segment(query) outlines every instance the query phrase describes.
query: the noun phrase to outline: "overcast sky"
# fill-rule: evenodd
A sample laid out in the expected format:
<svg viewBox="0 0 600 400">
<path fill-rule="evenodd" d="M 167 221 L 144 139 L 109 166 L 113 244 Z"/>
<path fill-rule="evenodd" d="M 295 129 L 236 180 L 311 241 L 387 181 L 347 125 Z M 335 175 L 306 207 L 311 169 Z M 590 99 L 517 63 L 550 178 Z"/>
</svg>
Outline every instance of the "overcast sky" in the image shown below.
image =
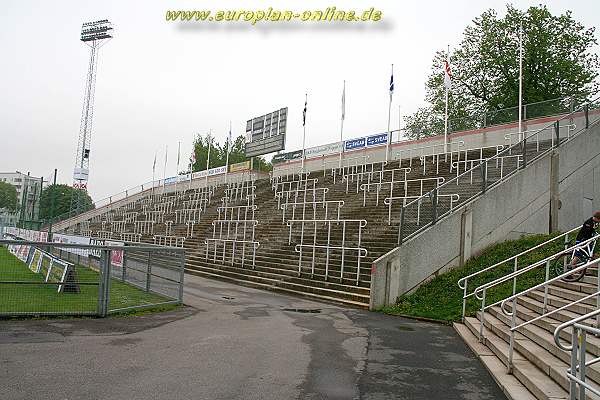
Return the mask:
<svg viewBox="0 0 600 400">
<path fill-rule="evenodd" d="M 393 62 L 396 86 L 391 126 L 398 127 L 398 105 L 404 115 L 423 105 L 424 87 L 434 51 L 459 44 L 465 26 L 488 7 L 504 13 L 504 1 L 401 1 L 395 0 L 333 1 L 196 1 L 154 0 L 132 1 L 47 1 L 1 0 L 0 21 L 0 171 L 29 171 L 36 176 L 48 176 L 58 167 L 58 182 L 71 184 L 89 53 L 79 38 L 82 22 L 107 18 L 114 23 L 116 37 L 101 49 L 96 89 L 89 190 L 95 201 L 151 179 L 154 154 L 158 150 L 157 176 L 162 178 L 165 144 L 169 146 L 167 177 L 175 174 L 178 140 L 182 147 L 182 159 L 189 159 L 193 134 L 212 131 L 222 143 L 232 120 L 234 136 L 244 133 L 246 120 L 284 106 L 289 107 L 287 150 L 301 149 L 304 94 L 308 92 L 307 148 L 339 140 L 341 85 L 346 79 L 346 102 L 345 139 L 386 131 L 390 66 Z M 165 21 L 166 10 L 190 10 L 264 9 L 271 7 L 284 10 L 324 9 L 329 6 L 360 11 L 373 7 L 384 12 L 380 23 L 350 24 L 259 23 L 253 27 L 246 23 L 174 23 Z M 580 1 L 546 1 L 554 14 L 571 8 L 576 19 L 591 27 L 599 23 L 600 2 Z M 540 2 L 516 1 L 512 4 L 521 8 Z"/>
</svg>

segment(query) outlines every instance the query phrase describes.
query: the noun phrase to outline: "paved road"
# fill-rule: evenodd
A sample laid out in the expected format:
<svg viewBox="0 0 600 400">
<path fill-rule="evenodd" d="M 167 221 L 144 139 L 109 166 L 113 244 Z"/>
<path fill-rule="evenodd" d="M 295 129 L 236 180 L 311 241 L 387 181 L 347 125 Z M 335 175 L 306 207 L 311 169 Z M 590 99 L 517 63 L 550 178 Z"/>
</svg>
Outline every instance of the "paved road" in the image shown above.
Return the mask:
<svg viewBox="0 0 600 400">
<path fill-rule="evenodd" d="M 174 312 L 137 317 L 97 319 L 38 321 L 0 321 L 0 396 L 3 400 L 24 399 L 113 399 L 117 400 L 150 399 L 238 399 L 242 400 L 337 399 L 506 399 L 497 385 L 451 327 L 409 320 L 290 297 L 186 275 L 185 303 L 191 306 Z"/>
</svg>

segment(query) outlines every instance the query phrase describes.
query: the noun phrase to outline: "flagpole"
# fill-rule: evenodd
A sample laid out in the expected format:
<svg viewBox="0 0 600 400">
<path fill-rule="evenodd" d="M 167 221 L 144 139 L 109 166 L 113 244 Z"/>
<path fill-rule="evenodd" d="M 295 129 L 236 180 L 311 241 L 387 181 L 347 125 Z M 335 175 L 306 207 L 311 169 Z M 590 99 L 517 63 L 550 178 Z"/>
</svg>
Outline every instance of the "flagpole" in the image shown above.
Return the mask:
<svg viewBox="0 0 600 400">
<path fill-rule="evenodd" d="M 177 193 L 179 178 L 179 169 L 180 157 L 180 153 L 181 141 L 178 141 L 178 153 L 176 171 L 176 175 L 175 173 L 176 181 L 175 190 Z"/>
<path fill-rule="evenodd" d="M 166 171 L 168 152 L 168 145 L 167 143 L 165 150 L 165 159 L 163 173 L 163 196 L 164 194 L 166 189 L 165 185 L 166 177 Z"/>
<path fill-rule="evenodd" d="M 190 165 L 189 172 L 190 176 L 189 177 L 189 183 L 188 190 L 191 190 L 192 179 L 193 169 L 193 165 L 192 158 L 190 158 Z M 193 150 L 193 158 L 195 161 L 195 136 L 196 138 L 195 134 L 192 142 Z"/>
<path fill-rule="evenodd" d="M 341 170 L 342 166 L 342 162 L 343 144 L 344 143 L 343 138 L 343 131 L 345 115 L 345 79 L 343 82 L 342 109 L 341 120 L 340 138 L 340 142 L 339 161 L 339 167 Z"/>
<path fill-rule="evenodd" d="M 388 119 L 387 130 L 388 134 L 386 146 L 386 153 L 385 162 L 387 163 L 389 160 L 390 147 L 391 137 L 390 127 L 391 113 L 392 96 L 393 92 L 393 63 L 391 66 L 391 72 L 390 93 L 388 111 Z"/>
<path fill-rule="evenodd" d="M 523 56 L 522 37 L 523 34 L 522 29 L 522 24 L 521 22 L 519 33 L 519 110 L 518 117 L 519 121 L 518 122 L 519 140 L 522 141 L 524 137 L 522 130 L 522 85 L 523 71 L 522 60 Z"/>
<path fill-rule="evenodd" d="M 208 187 L 208 178 L 209 166 L 210 156 L 211 142 L 211 138 L 212 130 L 209 130 L 209 135 L 207 139 L 208 144 L 208 148 L 207 161 L 206 168 L 205 185 L 207 189 Z"/>
<path fill-rule="evenodd" d="M 226 163 L 225 182 L 226 185 L 228 181 L 229 161 L 229 156 L 231 144 L 231 136 L 232 124 L 230 119 L 230 125 L 229 134 L 227 142 L 227 146 Z"/>
<path fill-rule="evenodd" d="M 448 151 L 448 106 L 449 90 L 448 85 L 445 85 L 445 105 L 444 128 L 444 152 L 447 153 Z M 449 46 L 448 44 L 446 62 L 447 63 L 449 64 Z M 446 67 L 444 67 L 444 78 L 448 72 L 446 71 Z"/>
<path fill-rule="evenodd" d="M 304 172 L 305 164 L 305 149 L 306 129 L 306 119 L 307 99 L 307 92 L 305 95 L 305 103 L 303 119 L 303 145 L 302 150 L 303 148 L 302 159 L 301 172 Z"/>
<path fill-rule="evenodd" d="M 152 201 L 154 201 L 154 195 L 155 177 L 155 169 L 156 165 L 157 151 L 155 151 L 155 156 L 153 166 L 152 184 L 152 191 L 151 193 Z"/>
</svg>

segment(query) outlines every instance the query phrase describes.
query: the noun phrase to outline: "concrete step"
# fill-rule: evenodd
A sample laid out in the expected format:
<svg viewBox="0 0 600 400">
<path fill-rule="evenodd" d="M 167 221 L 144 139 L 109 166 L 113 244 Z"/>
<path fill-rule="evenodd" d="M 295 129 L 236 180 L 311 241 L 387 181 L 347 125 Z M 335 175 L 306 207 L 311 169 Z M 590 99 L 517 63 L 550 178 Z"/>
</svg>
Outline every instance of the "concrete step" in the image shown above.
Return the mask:
<svg viewBox="0 0 600 400">
<path fill-rule="evenodd" d="M 536 400 L 536 398 L 514 375 L 506 373 L 506 367 L 498 357 L 486 346 L 478 341 L 477 337 L 464 324 L 454 323 L 453 325 L 455 329 L 467 345 L 480 360 L 492 376 L 509 400 Z"/>
<path fill-rule="evenodd" d="M 535 365 L 518 352 L 515 352 L 513 356 L 513 376 L 520 381 L 523 386 L 539 400 L 546 400 L 567 399 L 568 393 Z M 483 342 L 502 363 L 505 367 L 504 374 L 507 374 L 509 345 L 492 331 L 489 327 L 495 324 L 499 326 L 505 325 L 501 322 L 492 317 L 486 321 L 486 326 L 484 329 L 484 337 Z M 477 319 L 468 316 L 465 320 L 465 324 L 474 335 L 478 335 L 479 324 Z"/>
<path fill-rule="evenodd" d="M 359 302 L 348 300 L 306 292 L 295 290 L 285 287 L 276 286 L 271 284 L 259 282 L 253 282 L 249 281 L 243 277 L 240 279 L 210 272 L 193 269 L 186 269 L 186 273 L 213 279 L 228 281 L 239 285 L 252 287 L 289 294 L 301 297 L 304 297 L 319 301 L 330 303 L 339 304 L 364 309 L 368 308 L 368 303 Z"/>
</svg>

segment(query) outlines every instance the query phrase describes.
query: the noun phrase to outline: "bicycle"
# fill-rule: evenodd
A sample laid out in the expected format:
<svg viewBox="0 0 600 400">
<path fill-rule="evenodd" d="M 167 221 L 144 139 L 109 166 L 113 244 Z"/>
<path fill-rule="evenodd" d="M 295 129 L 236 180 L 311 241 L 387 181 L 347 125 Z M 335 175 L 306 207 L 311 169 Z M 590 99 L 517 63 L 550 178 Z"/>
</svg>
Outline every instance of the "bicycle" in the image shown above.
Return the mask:
<svg viewBox="0 0 600 400">
<path fill-rule="evenodd" d="M 553 261 L 553 269 L 556 276 L 562 275 L 562 274 L 579 267 L 589 262 L 593 258 L 596 240 L 593 240 L 584 245 L 574 248 L 571 252 L 562 254 Z M 563 281 L 570 282 L 576 282 L 581 280 L 586 274 L 588 268 L 584 268 L 562 278 Z M 579 260 L 576 264 L 572 265 L 572 260 L 575 256 L 576 252 Z M 573 247 L 576 243 L 572 240 L 566 247 Z"/>
</svg>

